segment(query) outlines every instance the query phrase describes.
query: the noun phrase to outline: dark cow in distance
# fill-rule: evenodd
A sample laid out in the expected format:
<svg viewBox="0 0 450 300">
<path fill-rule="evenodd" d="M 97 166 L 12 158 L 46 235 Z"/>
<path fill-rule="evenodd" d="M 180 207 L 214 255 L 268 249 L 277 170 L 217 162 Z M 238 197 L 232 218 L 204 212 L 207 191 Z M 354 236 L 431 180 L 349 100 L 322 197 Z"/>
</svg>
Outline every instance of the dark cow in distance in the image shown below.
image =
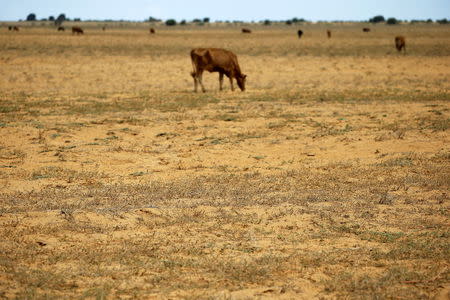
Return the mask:
<svg viewBox="0 0 450 300">
<path fill-rule="evenodd" d="M 234 91 L 233 78 L 235 78 L 240 89 L 244 92 L 245 88 L 246 75 L 242 73 L 238 63 L 237 56 L 232 52 L 224 49 L 214 48 L 197 48 L 192 50 L 190 54 L 193 68 L 193 72 L 190 73 L 194 80 L 194 89 L 196 93 L 198 84 L 199 82 L 204 93 L 206 91 L 202 82 L 202 75 L 205 70 L 209 72 L 219 72 L 219 80 L 220 90 L 222 90 L 224 74 L 229 78 L 232 92 Z"/>
<path fill-rule="evenodd" d="M 59 26 L 57 29 L 57 31 L 65 31 L 65 28 L 63 26 Z"/>
<path fill-rule="evenodd" d="M 19 31 L 19 27 L 17 26 L 13 26 L 12 29 L 13 31 L 17 31 L 18 32 Z"/>
<path fill-rule="evenodd" d="M 8 30 L 11 31 L 12 31 L 13 27 L 14 26 L 8 26 Z"/>
<path fill-rule="evenodd" d="M 327 30 L 327 37 L 330 38 L 331 38 L 331 31 L 329 30 Z"/>
<path fill-rule="evenodd" d="M 78 34 L 76 35 L 84 34 L 84 32 L 82 28 L 77 26 L 73 26 L 72 29 L 72 34 Z"/>
<path fill-rule="evenodd" d="M 370 32 L 370 28 L 369 28 L 366 27 L 361 30 L 364 32 Z"/>
<path fill-rule="evenodd" d="M 297 32 L 298 38 L 301 38 L 303 34 L 303 31 L 302 30 L 298 30 Z"/>
<path fill-rule="evenodd" d="M 406 46 L 405 37 L 401 36 L 396 36 L 395 39 L 395 46 L 398 51 L 401 52 L 403 48 L 404 53 L 406 53 Z"/>
<path fill-rule="evenodd" d="M 154 28 L 150 28 L 149 32 L 151 33 L 149 34 L 155 34 L 155 29 Z"/>
<path fill-rule="evenodd" d="M 246 28 L 242 28 L 241 32 L 242 30 L 242 33 L 248 33 L 249 34 L 253 32 L 251 30 Z"/>
</svg>

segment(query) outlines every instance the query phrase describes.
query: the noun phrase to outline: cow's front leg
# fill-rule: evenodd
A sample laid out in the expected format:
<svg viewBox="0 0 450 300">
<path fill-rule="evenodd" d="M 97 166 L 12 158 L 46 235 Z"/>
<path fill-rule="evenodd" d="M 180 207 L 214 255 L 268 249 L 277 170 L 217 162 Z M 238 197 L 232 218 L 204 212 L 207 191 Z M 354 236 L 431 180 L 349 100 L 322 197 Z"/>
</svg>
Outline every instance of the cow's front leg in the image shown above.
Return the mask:
<svg viewBox="0 0 450 300">
<path fill-rule="evenodd" d="M 234 91 L 233 78 L 231 75 L 229 78 L 230 81 L 231 91 Z"/>
<path fill-rule="evenodd" d="M 202 77 L 203 73 L 199 73 L 201 74 L 198 74 L 197 79 L 199 82 L 201 86 L 202 90 L 202 92 L 206 92 L 206 91 L 203 84 L 202 79 Z"/>
<path fill-rule="evenodd" d="M 224 74 L 223 73 L 219 73 L 219 87 L 220 91 L 222 91 L 223 83 Z"/>
</svg>

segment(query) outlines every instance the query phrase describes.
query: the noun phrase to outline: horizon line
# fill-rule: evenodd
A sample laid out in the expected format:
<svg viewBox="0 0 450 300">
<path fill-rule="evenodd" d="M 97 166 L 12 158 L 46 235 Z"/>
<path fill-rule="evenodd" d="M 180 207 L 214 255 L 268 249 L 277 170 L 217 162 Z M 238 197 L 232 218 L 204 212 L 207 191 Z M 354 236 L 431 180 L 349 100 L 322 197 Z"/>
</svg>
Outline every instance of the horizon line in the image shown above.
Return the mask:
<svg viewBox="0 0 450 300">
<path fill-rule="evenodd" d="M 434 18 L 428 17 L 420 18 L 404 19 L 393 17 L 389 17 L 385 18 L 385 21 L 377 22 L 370 22 L 370 20 L 341 20 L 337 19 L 327 20 L 326 19 L 320 20 L 310 20 L 303 18 L 299 18 L 295 17 L 288 19 L 274 19 L 266 18 L 258 20 L 241 20 L 237 19 L 233 20 L 227 19 L 222 19 L 210 20 L 206 22 L 202 21 L 208 17 L 200 18 L 196 18 L 189 20 L 182 18 L 175 18 L 159 19 L 150 21 L 149 18 L 143 20 L 127 19 L 90 19 L 83 19 L 78 17 L 69 18 L 64 22 L 94 22 L 98 21 L 107 22 L 133 22 L 140 23 L 138 22 L 158 23 L 162 22 L 163 23 L 168 20 L 174 20 L 178 23 L 184 21 L 188 23 L 258 23 L 267 21 L 279 23 L 290 21 L 293 23 L 312 23 L 325 22 L 329 23 L 338 22 L 348 22 L 375 23 L 386 23 L 386 19 L 393 18 L 401 22 L 421 21 L 425 22 L 429 20 L 435 21 L 446 20 L 450 21 L 450 19 L 444 18 Z M 0 22 L 55 22 L 44 17 L 44 19 L 28 20 L 24 19 L 14 20 L 0 20 Z M 299 21 L 292 21 L 295 19 Z"/>
</svg>

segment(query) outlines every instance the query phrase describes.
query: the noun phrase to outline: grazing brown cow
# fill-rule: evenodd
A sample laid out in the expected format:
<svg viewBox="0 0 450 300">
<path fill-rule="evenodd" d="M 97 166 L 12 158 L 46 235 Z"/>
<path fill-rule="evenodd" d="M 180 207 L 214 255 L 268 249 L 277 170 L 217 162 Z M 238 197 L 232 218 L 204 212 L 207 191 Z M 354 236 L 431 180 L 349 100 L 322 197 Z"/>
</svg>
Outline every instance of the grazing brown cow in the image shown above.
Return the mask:
<svg viewBox="0 0 450 300">
<path fill-rule="evenodd" d="M 370 32 L 370 28 L 369 28 L 366 27 L 361 30 L 364 32 Z"/>
<path fill-rule="evenodd" d="M 72 34 L 76 34 L 75 33 L 78 35 L 80 34 L 84 34 L 84 31 L 82 30 L 83 29 L 77 26 L 73 26 L 72 29 Z"/>
<path fill-rule="evenodd" d="M 200 84 L 203 92 L 206 92 L 202 82 L 202 75 L 204 70 L 211 72 L 219 72 L 219 78 L 220 90 L 222 90 L 223 80 L 223 76 L 225 75 L 229 78 L 232 92 L 234 91 L 233 78 L 235 78 L 240 89 L 244 92 L 245 88 L 246 75 L 242 74 L 238 62 L 236 55 L 232 52 L 224 49 L 212 48 L 196 48 L 190 52 L 193 68 L 193 72 L 190 73 L 194 80 L 194 84 L 195 92 L 197 92 L 198 81 Z"/>
<path fill-rule="evenodd" d="M 406 52 L 406 48 L 405 37 L 401 36 L 396 36 L 395 39 L 395 46 L 398 51 L 401 52 L 402 48 L 404 51 L 405 54 Z"/>
<path fill-rule="evenodd" d="M 13 26 L 13 31 L 19 31 L 19 27 L 17 26 Z"/>
<path fill-rule="evenodd" d="M 65 31 L 65 28 L 63 26 L 59 26 L 57 29 L 57 31 Z"/>
<path fill-rule="evenodd" d="M 331 31 L 329 30 L 327 30 L 327 37 L 330 38 L 331 38 Z"/>
<path fill-rule="evenodd" d="M 155 29 L 154 28 L 150 28 L 149 32 L 151 33 L 149 34 L 155 34 Z"/>
<path fill-rule="evenodd" d="M 301 38 L 303 34 L 303 31 L 302 30 L 298 30 L 297 32 L 298 38 Z"/>
<path fill-rule="evenodd" d="M 246 28 L 242 28 L 242 31 L 241 29 L 242 33 L 248 33 L 248 34 L 253 32 L 251 30 Z"/>
<path fill-rule="evenodd" d="M 8 26 L 8 30 L 10 31 L 14 28 L 12 26 Z"/>
</svg>

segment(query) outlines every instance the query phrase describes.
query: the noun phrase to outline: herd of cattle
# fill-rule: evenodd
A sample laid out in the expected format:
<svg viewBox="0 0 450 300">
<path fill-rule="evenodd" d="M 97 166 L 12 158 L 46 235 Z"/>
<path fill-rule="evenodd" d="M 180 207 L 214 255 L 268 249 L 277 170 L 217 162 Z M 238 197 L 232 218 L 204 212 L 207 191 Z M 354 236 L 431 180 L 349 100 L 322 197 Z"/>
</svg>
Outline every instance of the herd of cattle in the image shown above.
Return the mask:
<svg viewBox="0 0 450 300">
<path fill-rule="evenodd" d="M 395 45 L 396 49 L 400 52 L 402 51 L 406 52 L 406 48 L 405 37 L 401 36 L 396 36 L 395 39 Z M 79 35 L 84 34 L 84 32 L 82 28 L 78 26 L 72 26 L 71 30 L 73 35 L 74 34 Z M 241 32 L 245 34 L 248 34 L 252 33 L 252 30 L 247 28 L 243 28 L 242 27 Z M 19 27 L 17 26 L 8 26 L 9 31 L 19 31 Z M 303 34 L 303 30 L 298 30 L 297 33 L 298 38 L 301 38 Z M 57 26 L 57 31 L 65 31 L 65 27 L 61 26 L 59 26 L 58 28 Z M 150 28 L 149 31 L 150 34 L 155 34 L 156 32 L 154 28 Z M 331 38 L 331 31 L 327 29 L 326 33 L 328 38 Z M 364 32 L 370 32 L 370 28 L 365 27 L 361 30 Z M 103 26 L 102 29 L 104 31 L 106 30 L 106 26 Z"/>
<path fill-rule="evenodd" d="M 197 92 L 199 83 L 204 93 L 206 91 L 202 82 L 202 75 L 205 70 L 211 72 L 219 72 L 219 89 L 222 90 L 223 86 L 223 79 L 225 74 L 229 78 L 231 89 L 234 92 L 233 79 L 235 79 L 241 91 L 245 91 L 245 83 L 247 75 L 243 74 L 238 63 L 237 56 L 232 52 L 224 49 L 214 48 L 198 48 L 191 50 L 190 56 L 193 68 L 191 75 L 194 80 L 194 91 Z M 395 47 L 399 52 L 403 49 L 406 53 L 405 40 L 404 36 L 395 36 Z M 241 32 L 245 34 L 249 34 L 253 32 L 247 28 L 242 28 Z M 301 38 L 303 34 L 303 30 L 298 30 L 297 33 L 298 38 Z M 331 38 L 331 31 L 327 29 L 326 33 L 328 38 Z M 363 32 L 370 32 L 370 28 L 363 28 Z"/>
<path fill-rule="evenodd" d="M 234 92 L 233 79 L 235 79 L 239 88 L 243 91 L 245 90 L 246 75 L 242 73 L 238 63 L 237 56 L 232 52 L 224 49 L 216 48 L 197 48 L 192 50 L 190 54 L 193 68 L 191 75 L 194 80 L 194 89 L 197 93 L 198 85 L 199 83 L 204 93 L 205 89 L 202 80 L 202 75 L 205 70 L 209 72 L 219 72 L 219 87 L 222 91 L 224 75 L 228 77 L 231 85 L 231 90 Z M 406 48 L 405 37 L 401 36 L 396 36 L 394 40 L 396 49 L 400 52 L 402 51 L 406 52 Z M 73 35 L 81 35 L 85 33 L 82 28 L 78 26 L 73 26 L 71 29 Z M 19 31 L 19 26 L 8 26 L 9 31 Z M 251 30 L 247 28 L 242 28 L 241 31 L 244 34 L 252 34 Z M 297 34 L 298 38 L 303 37 L 303 31 L 298 29 Z M 64 26 L 59 26 L 56 31 L 65 31 Z M 331 31 L 327 29 L 326 33 L 328 38 L 331 38 Z M 155 34 L 156 32 L 154 28 L 149 29 L 150 34 Z M 370 28 L 363 28 L 362 32 L 370 32 Z M 107 27 L 103 26 L 101 30 L 105 31 Z"/>
</svg>

